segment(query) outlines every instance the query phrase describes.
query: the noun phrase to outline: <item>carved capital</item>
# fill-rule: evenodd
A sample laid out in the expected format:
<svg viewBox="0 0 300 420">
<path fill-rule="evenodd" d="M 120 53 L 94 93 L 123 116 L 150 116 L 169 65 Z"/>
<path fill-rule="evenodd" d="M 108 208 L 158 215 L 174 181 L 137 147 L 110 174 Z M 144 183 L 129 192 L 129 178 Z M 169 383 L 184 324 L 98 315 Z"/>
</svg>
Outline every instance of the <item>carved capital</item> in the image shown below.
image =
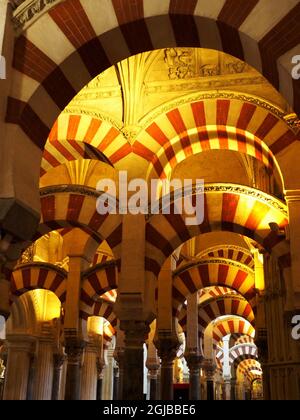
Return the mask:
<svg viewBox="0 0 300 420">
<path fill-rule="evenodd" d="M 190 350 L 185 354 L 185 358 L 187 362 L 190 373 L 197 372 L 195 373 L 199 372 L 200 368 L 201 368 L 204 357 L 200 354 L 198 350 L 197 349 L 195 350 Z"/>
<path fill-rule="evenodd" d="M 65 340 L 65 351 L 67 355 L 68 360 L 68 364 L 80 364 L 82 360 L 83 351 L 86 345 L 86 344 L 82 339 L 74 337 L 66 337 Z"/>
<path fill-rule="evenodd" d="M 147 338 L 150 330 L 149 325 L 147 322 L 141 321 L 127 320 L 125 321 L 121 321 L 120 323 L 120 327 L 125 333 L 125 347 L 139 347 L 143 345 Z"/>
<path fill-rule="evenodd" d="M 210 381 L 213 381 L 215 372 L 216 372 L 216 367 L 213 361 L 209 359 L 205 359 L 202 364 L 202 369 L 203 367 L 206 377 L 206 379 Z"/>
<path fill-rule="evenodd" d="M 165 334 L 162 332 L 158 332 L 158 337 L 155 341 L 155 345 L 158 351 L 158 355 L 162 361 L 162 364 L 168 364 L 173 363 L 175 358 L 176 358 L 177 353 L 180 346 L 180 343 L 177 336 L 170 334 Z"/>
</svg>

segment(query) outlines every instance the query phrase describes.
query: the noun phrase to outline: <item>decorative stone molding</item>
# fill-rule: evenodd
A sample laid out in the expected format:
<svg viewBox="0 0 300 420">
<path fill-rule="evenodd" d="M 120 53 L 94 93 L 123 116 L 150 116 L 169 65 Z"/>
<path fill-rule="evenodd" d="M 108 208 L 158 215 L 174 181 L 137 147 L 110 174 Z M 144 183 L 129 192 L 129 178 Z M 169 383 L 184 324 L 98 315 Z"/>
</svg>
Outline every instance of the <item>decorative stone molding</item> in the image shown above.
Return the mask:
<svg viewBox="0 0 300 420">
<path fill-rule="evenodd" d="M 114 118 L 107 114 L 106 114 L 102 111 L 100 112 L 95 110 L 89 109 L 85 109 L 80 107 L 72 106 L 73 101 L 71 104 L 64 109 L 63 114 L 70 114 L 87 116 L 95 118 L 109 123 L 114 127 L 121 131 L 124 126 L 124 125 L 122 121 L 118 121 Z"/>
<path fill-rule="evenodd" d="M 34 18 L 36 18 L 41 14 L 47 11 L 56 4 L 61 2 L 64 0 L 9 0 L 15 10 L 13 14 L 13 22 L 16 29 L 23 29 Z"/>
<path fill-rule="evenodd" d="M 211 184 L 205 184 L 204 187 L 195 185 L 188 191 L 184 192 L 186 197 L 201 193 L 227 193 L 241 195 L 245 195 L 252 198 L 256 199 L 265 204 L 273 208 L 278 211 L 282 212 L 284 216 L 288 217 L 288 212 L 286 204 L 275 197 L 256 189 L 242 185 L 226 183 L 213 183 Z M 178 191 L 170 193 L 170 203 L 174 202 L 175 197 L 177 200 L 179 197 Z M 151 213 L 151 206 L 149 206 L 148 211 L 145 217 L 147 221 L 155 215 Z M 159 212 L 163 211 L 162 210 L 162 198 L 160 198 L 157 205 Z"/>
<path fill-rule="evenodd" d="M 207 256 L 207 254 L 221 250 L 230 250 L 240 252 L 244 252 L 242 253 L 246 254 L 253 259 L 253 257 L 252 253 L 247 249 L 239 246 L 233 245 L 224 244 L 220 245 L 217 245 L 206 249 L 200 252 L 196 257 L 198 258 L 202 258 L 203 256 Z"/>
<path fill-rule="evenodd" d="M 247 272 L 248 274 L 253 275 L 254 275 L 254 271 L 251 269 L 246 265 L 236 261 L 231 260 L 224 258 L 205 258 L 207 259 L 200 260 L 196 262 L 189 263 L 181 267 L 177 270 L 173 272 L 173 277 L 175 277 L 192 268 L 197 267 L 208 264 L 224 264 L 229 265 L 233 267 L 235 267 Z"/>
<path fill-rule="evenodd" d="M 299 120 L 287 119 L 287 115 L 285 111 L 280 108 L 275 106 L 264 99 L 253 95 L 248 95 L 233 91 L 215 90 L 215 89 L 208 92 L 203 92 L 195 94 L 188 94 L 181 97 L 180 98 L 158 107 L 145 116 L 140 122 L 144 129 L 155 119 L 161 115 L 166 113 L 173 109 L 185 104 L 203 100 L 216 99 L 216 100 L 221 99 L 237 100 L 255 105 L 268 111 L 286 123 L 296 134 L 299 130 Z M 235 80 L 235 84 L 242 81 Z"/>
</svg>

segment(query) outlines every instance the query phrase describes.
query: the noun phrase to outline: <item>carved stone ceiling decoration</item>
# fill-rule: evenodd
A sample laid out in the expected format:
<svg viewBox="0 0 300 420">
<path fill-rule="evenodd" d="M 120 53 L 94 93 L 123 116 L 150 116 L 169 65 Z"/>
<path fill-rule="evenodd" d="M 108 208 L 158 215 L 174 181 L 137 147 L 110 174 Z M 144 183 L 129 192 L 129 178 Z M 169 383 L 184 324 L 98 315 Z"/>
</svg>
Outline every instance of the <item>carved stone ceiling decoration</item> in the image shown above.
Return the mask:
<svg viewBox="0 0 300 420">
<path fill-rule="evenodd" d="M 139 129 L 142 120 L 155 109 L 170 102 L 190 94 L 215 92 L 219 90 L 229 90 L 260 97 L 272 103 L 290 114 L 290 110 L 286 102 L 276 90 L 254 69 L 245 63 L 227 54 L 213 50 L 197 48 L 170 48 L 142 54 L 131 57 L 110 68 L 95 78 L 74 98 L 65 111 L 88 114 L 101 114 L 105 120 L 115 120 L 115 126 L 123 127 L 125 137 L 132 137 Z"/>
</svg>

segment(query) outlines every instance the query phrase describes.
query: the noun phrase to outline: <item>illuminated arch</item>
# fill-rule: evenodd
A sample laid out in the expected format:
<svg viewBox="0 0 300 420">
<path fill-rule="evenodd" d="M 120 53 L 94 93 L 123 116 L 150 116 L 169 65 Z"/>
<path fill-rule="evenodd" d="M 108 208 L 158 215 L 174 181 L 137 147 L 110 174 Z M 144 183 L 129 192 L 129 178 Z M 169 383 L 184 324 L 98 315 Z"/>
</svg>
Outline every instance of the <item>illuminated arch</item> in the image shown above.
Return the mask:
<svg viewBox="0 0 300 420">
<path fill-rule="evenodd" d="M 247 321 L 243 319 L 236 317 L 229 317 L 223 320 L 219 320 L 214 324 L 213 333 L 212 337 L 213 339 L 214 346 L 217 346 L 218 342 L 226 336 L 230 334 L 234 334 L 239 333 L 239 334 L 248 335 L 253 338 L 255 337 L 255 330 L 253 326 Z"/>
<path fill-rule="evenodd" d="M 281 264 L 286 266 L 290 264 L 289 245 L 285 240 L 270 229 L 269 222 L 275 222 L 283 229 L 288 223 L 287 208 L 285 204 L 271 196 L 249 187 L 227 184 L 207 184 L 204 188 L 204 221 L 200 225 L 192 226 L 187 226 L 185 222 L 185 215 L 172 214 L 168 215 L 159 214 L 149 217 L 146 227 L 146 270 L 157 276 L 165 260 L 183 243 L 195 236 L 214 231 L 230 231 L 247 236 L 255 240 L 279 259 Z"/>
<path fill-rule="evenodd" d="M 131 148 L 127 141 L 119 130 L 106 121 L 88 116 L 82 115 L 73 115 L 62 113 L 57 120 L 52 128 L 45 146 L 41 167 L 41 176 L 51 169 L 68 161 L 80 159 L 93 159 L 113 165 L 126 154 L 131 152 Z"/>
<path fill-rule="evenodd" d="M 55 187 L 48 187 L 41 190 L 41 219 L 36 239 L 41 236 L 53 230 L 63 229 L 73 227 L 79 227 L 90 235 L 97 243 L 106 240 L 112 250 L 114 257 L 118 259 L 122 237 L 122 229 L 121 216 L 112 214 L 100 215 L 96 209 L 96 202 L 99 195 L 96 191 L 90 188 L 81 186 L 59 186 Z"/>
<path fill-rule="evenodd" d="M 99 297 L 118 288 L 118 269 L 117 265 L 115 261 L 111 261 L 106 263 L 97 265 L 84 272 L 82 277 L 81 300 L 87 305 L 91 307 Z M 110 298 L 112 299 L 115 293 L 111 293 Z"/>
<path fill-rule="evenodd" d="M 208 258 L 208 259 L 200 261 L 196 264 L 188 265 L 184 268 L 176 270 L 173 275 L 173 309 L 180 307 L 186 299 L 189 294 L 193 294 L 198 290 L 215 285 L 224 286 L 235 290 L 246 299 L 253 303 L 255 296 L 255 280 L 253 271 L 246 266 L 237 262 L 232 261 L 220 258 L 218 259 Z"/>
<path fill-rule="evenodd" d="M 138 136 L 134 144 L 136 148 L 140 147 L 148 158 L 152 155 L 148 171 L 148 180 L 156 177 L 170 179 L 173 170 L 182 161 L 190 156 L 209 150 L 229 150 L 246 154 L 262 162 L 270 172 L 276 168 L 282 178 L 280 166 L 285 167 L 281 162 L 282 156 L 274 156 L 278 151 L 278 145 L 284 143 L 286 138 L 294 137 L 296 141 L 296 133 L 287 124 L 286 119 L 278 117 L 278 111 L 274 108 L 271 112 L 262 100 L 256 99 L 262 105 L 256 105 L 253 97 L 232 92 L 220 91 L 216 93 L 203 94 L 197 101 L 190 95 L 178 101 L 179 105 L 171 107 L 166 111 L 166 105 L 160 108 L 159 116 L 153 120 L 149 118 L 151 122 Z"/>
<path fill-rule="evenodd" d="M 51 291 L 59 298 L 62 303 L 65 302 L 66 296 L 66 283 L 67 275 L 66 271 L 50 263 L 36 263 L 38 262 L 20 265 L 11 273 L 11 294 L 14 296 L 19 296 L 31 290 L 38 289 L 43 289 Z"/>
</svg>

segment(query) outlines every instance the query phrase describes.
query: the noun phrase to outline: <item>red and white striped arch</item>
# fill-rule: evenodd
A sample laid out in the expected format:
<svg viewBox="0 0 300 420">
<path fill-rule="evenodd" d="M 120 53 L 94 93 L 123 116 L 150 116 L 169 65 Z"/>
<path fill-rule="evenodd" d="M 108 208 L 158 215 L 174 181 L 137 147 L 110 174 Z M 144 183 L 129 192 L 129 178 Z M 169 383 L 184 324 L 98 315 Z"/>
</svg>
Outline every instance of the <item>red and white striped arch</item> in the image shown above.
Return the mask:
<svg viewBox="0 0 300 420">
<path fill-rule="evenodd" d="M 254 325 L 255 320 L 255 316 L 253 310 L 251 306 L 247 301 L 247 300 L 240 296 L 227 296 L 226 296 L 206 302 L 199 306 L 198 312 L 199 337 L 204 337 L 204 332 L 208 325 L 219 317 L 229 315 L 242 317 L 252 325 Z M 179 322 L 185 332 L 186 329 L 187 319 L 186 311 L 182 311 L 179 318 Z"/>
<path fill-rule="evenodd" d="M 236 339 L 235 343 L 235 347 L 236 346 L 240 344 L 254 344 L 254 339 L 248 336 L 244 335 L 245 336 L 240 336 Z"/>
<path fill-rule="evenodd" d="M 38 289 L 43 289 L 51 291 L 59 298 L 62 303 L 64 303 L 66 298 L 66 285 L 67 273 L 62 269 L 49 263 L 31 263 L 19 266 L 11 273 L 10 290 L 12 296 L 19 296 L 31 290 Z"/>
<path fill-rule="evenodd" d="M 285 166 L 284 155 L 274 156 L 283 150 L 284 145 L 292 143 L 297 139 L 295 131 L 290 128 L 285 121 L 272 113 L 268 110 L 247 101 L 247 96 L 242 95 L 242 99 L 231 98 L 227 99 L 220 99 L 222 93 L 218 92 L 215 99 L 208 99 L 187 103 L 160 115 L 144 130 L 139 134 L 134 144 L 136 148 L 144 149 L 145 156 L 152 156 L 148 172 L 148 178 L 171 178 L 173 169 L 182 161 L 190 156 L 206 151 L 216 149 L 226 149 L 249 155 L 259 160 L 271 171 L 276 167 L 281 175 L 281 167 L 284 171 Z M 289 174 L 282 173 L 284 178 Z"/>
<path fill-rule="evenodd" d="M 218 285 L 227 287 L 236 291 L 255 306 L 254 302 L 255 298 L 255 282 L 254 273 L 247 267 L 239 263 L 223 259 L 213 259 L 209 259 L 198 262 L 195 266 L 188 266 L 185 270 L 181 269 L 174 272 L 173 287 L 173 311 L 177 310 L 184 302 L 189 294 L 193 294 L 197 291 L 210 286 Z M 222 305 L 221 300 L 219 305 Z M 215 299 L 219 298 L 211 298 Z"/>
<path fill-rule="evenodd" d="M 103 318 L 109 322 L 109 328 L 111 332 L 111 336 L 115 334 L 115 328 L 117 324 L 117 318 L 113 310 L 113 304 L 109 302 L 99 299 L 98 302 L 94 302 L 93 306 L 91 307 L 87 305 L 82 301 L 80 303 L 80 318 L 84 320 L 88 320 L 88 317 L 95 316 Z"/>
<path fill-rule="evenodd" d="M 258 353 L 257 348 L 255 344 L 241 344 L 239 345 L 234 347 L 230 349 L 229 358 L 229 360 L 230 364 L 234 364 L 236 368 L 242 360 L 249 359 L 258 360 Z"/>
<path fill-rule="evenodd" d="M 100 242 L 106 240 L 112 251 L 116 259 L 119 259 L 122 234 L 121 216 L 112 214 L 106 215 L 100 215 L 96 210 L 96 205 L 97 195 L 94 191 L 84 187 L 70 191 L 54 187 L 50 189 L 45 189 L 41 190 L 41 219 L 38 231 L 38 236 L 42 236 L 50 231 L 55 230 L 73 227 L 79 227 L 91 235 L 96 241 Z"/>
<path fill-rule="evenodd" d="M 208 257 L 213 258 L 224 258 L 236 261 L 246 265 L 250 268 L 254 270 L 254 261 L 253 257 L 251 253 L 248 249 L 241 247 L 233 245 L 224 244 L 222 245 L 218 245 L 207 249 L 197 255 L 199 259 Z"/>
<path fill-rule="evenodd" d="M 299 81 L 293 80 L 291 74 L 292 66 L 291 59 L 296 53 L 300 43 L 300 5 L 298 0 L 291 0 L 277 4 L 270 0 L 249 0 L 246 7 L 242 0 L 192 0 L 183 2 L 175 0 L 162 0 L 158 2 L 151 0 L 107 0 L 99 2 L 92 0 L 68 0 L 54 4 L 31 23 L 18 35 L 15 43 L 13 65 L 14 70 L 11 95 L 8 108 L 8 121 L 19 123 L 29 137 L 38 145 L 42 147 L 54 122 L 52 117 L 59 114 L 80 89 L 94 77 L 113 64 L 133 54 L 160 48 L 179 46 L 190 47 L 203 47 L 223 51 L 247 62 L 260 71 L 276 88 L 280 90 L 292 106 L 298 113 L 300 109 L 299 94 Z M 40 130 L 32 129 L 33 120 L 39 125 Z M 55 40 L 55 48 L 49 42 L 49 38 Z M 46 26 L 47 36 L 43 34 Z M 22 83 L 23 89 L 18 89 Z"/>
<path fill-rule="evenodd" d="M 90 116 L 62 113 L 56 121 L 50 133 L 44 149 L 41 167 L 41 175 L 45 174 L 49 170 L 67 161 L 82 159 L 95 159 L 113 165 L 131 152 L 131 147 L 120 131 L 109 123 Z"/>
<path fill-rule="evenodd" d="M 101 297 L 103 298 L 103 295 L 112 302 L 115 296 L 115 290 L 118 286 L 118 269 L 115 261 L 111 261 L 111 262 L 100 264 L 86 271 L 82 276 L 81 300 L 88 306 L 92 307 L 95 302 Z"/>
<path fill-rule="evenodd" d="M 187 226 L 185 222 L 185 215 L 172 214 L 168 215 L 152 215 L 148 220 L 146 226 L 146 269 L 157 276 L 166 258 L 170 256 L 179 246 L 190 239 L 203 233 L 208 233 L 214 231 L 230 231 L 247 236 L 255 240 L 265 248 L 279 258 L 282 264 L 289 264 L 289 246 L 287 242 L 277 236 L 276 232 L 271 231 L 269 223 L 274 221 L 283 229 L 288 223 L 287 207 L 279 200 L 269 195 L 249 187 L 227 184 L 206 184 L 204 190 L 204 221 L 200 225 L 192 226 Z"/>
<path fill-rule="evenodd" d="M 200 290 L 199 293 L 199 305 L 203 305 L 214 299 L 216 300 L 220 298 L 224 297 L 228 295 L 234 296 L 238 296 L 238 292 L 230 288 L 221 286 L 211 286 L 213 287 L 208 287 Z M 187 306 L 185 302 L 181 309 L 178 316 L 178 320 L 181 325 L 186 325 L 187 319 L 186 320 L 187 314 Z"/>
<path fill-rule="evenodd" d="M 229 317 L 224 320 L 219 320 L 215 323 L 212 334 L 213 342 L 215 346 L 226 336 L 230 334 L 241 334 L 251 336 L 254 340 L 255 334 L 255 330 L 253 326 L 247 321 L 234 316 L 233 317 Z"/>
<path fill-rule="evenodd" d="M 257 378 L 258 377 L 262 377 L 263 373 L 262 370 L 261 365 L 258 360 L 254 360 L 250 358 L 250 359 L 243 360 L 238 366 L 237 369 L 237 376 L 241 375 L 249 379 L 251 383 L 253 379 L 253 374 L 256 380 Z"/>
<path fill-rule="evenodd" d="M 238 293 L 234 290 L 230 288 L 221 286 L 214 286 L 206 288 L 200 290 L 199 295 L 199 304 L 201 304 L 213 298 L 218 298 L 227 295 L 237 295 Z"/>
</svg>

